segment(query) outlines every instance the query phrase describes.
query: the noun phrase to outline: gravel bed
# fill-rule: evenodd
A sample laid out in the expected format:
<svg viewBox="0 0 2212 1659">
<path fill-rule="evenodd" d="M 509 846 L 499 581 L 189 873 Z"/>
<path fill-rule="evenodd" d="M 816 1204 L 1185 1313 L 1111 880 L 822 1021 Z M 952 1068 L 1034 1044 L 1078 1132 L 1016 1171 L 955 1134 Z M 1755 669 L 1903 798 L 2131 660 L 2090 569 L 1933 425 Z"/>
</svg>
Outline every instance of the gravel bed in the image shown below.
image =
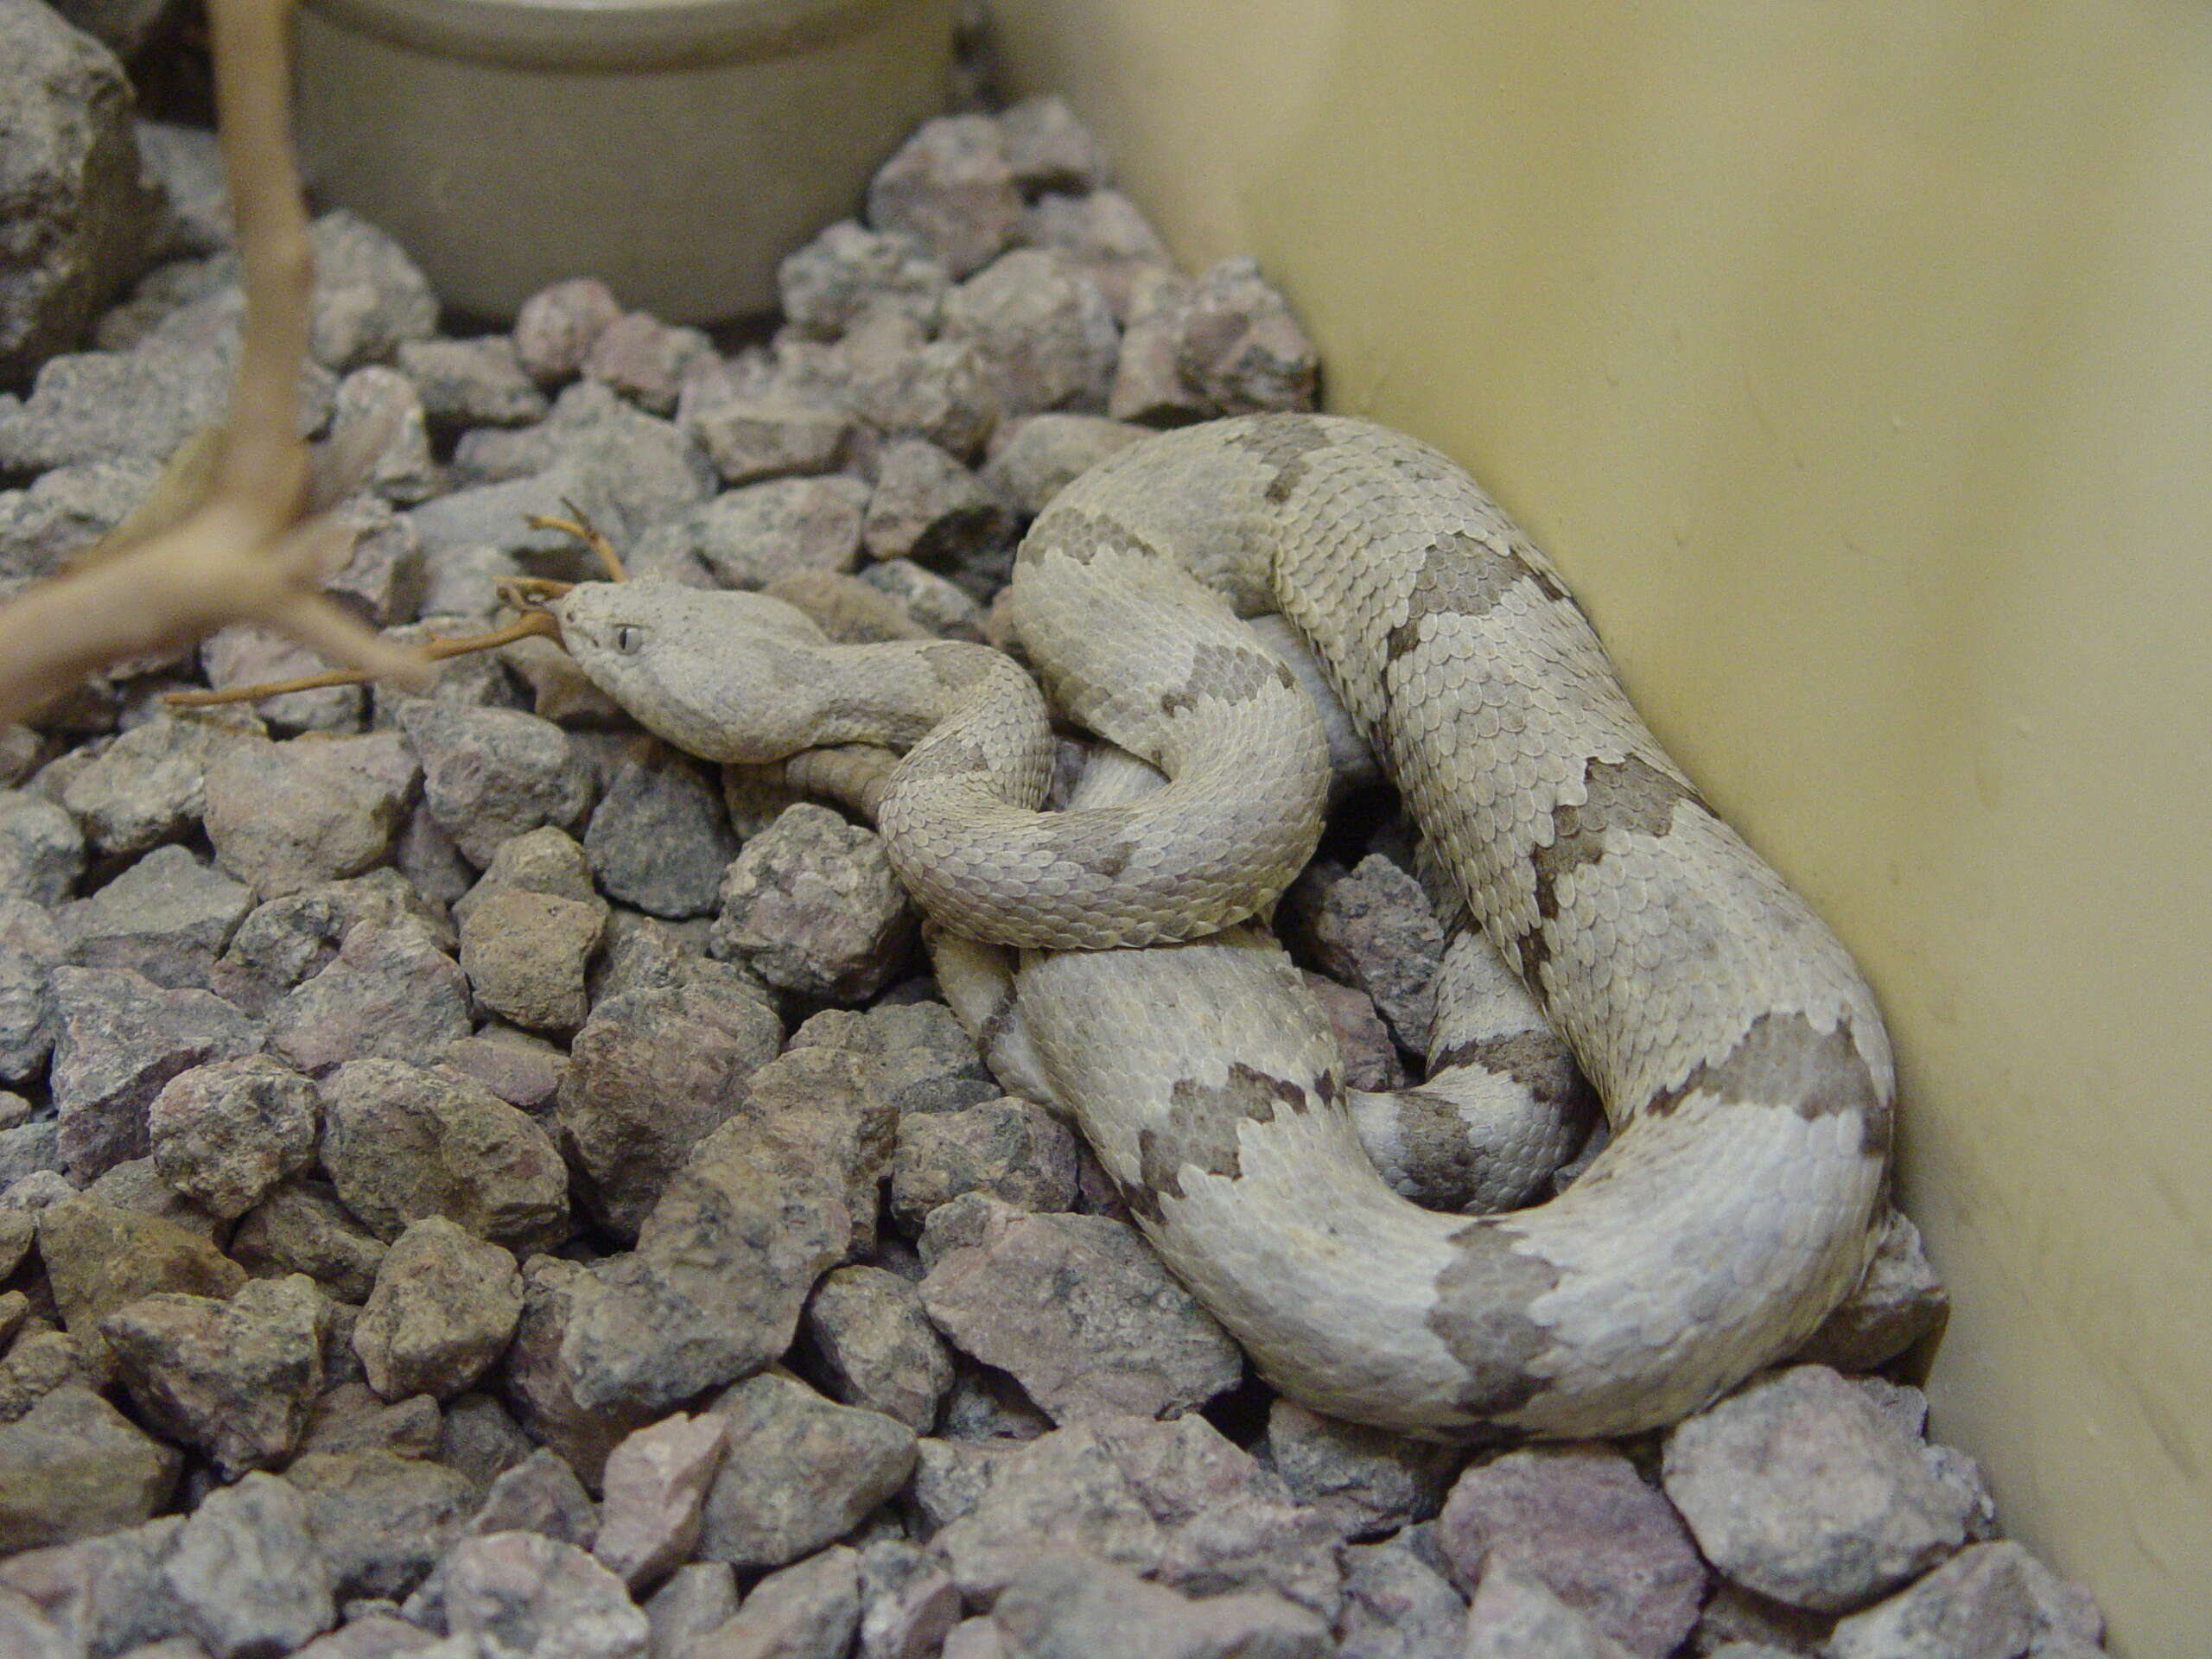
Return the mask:
<svg viewBox="0 0 2212 1659">
<path fill-rule="evenodd" d="M 1219 1326 L 1159 1265 L 1074 1134 L 994 1080 L 930 980 L 915 917 L 869 827 L 810 803 L 778 809 L 629 726 L 543 640 L 454 663 L 426 697 L 343 687 L 181 715 L 158 693 L 298 672 L 294 647 L 244 627 L 95 683 L 0 743 L 0 1653 L 25 1659 L 916 1659 L 1723 1656 L 1727 1659 L 2063 1659 L 2099 1650 L 2094 1604 L 2010 1541 L 1972 1459 L 1924 1439 L 1926 1398 L 1905 1382 L 1948 1311 L 1910 1221 L 1893 1215 L 1866 1283 L 1797 1357 L 1663 1435 L 1475 1453 L 1334 1423 L 1270 1395 Z M 402 418 L 352 513 L 363 534 L 332 589 L 372 622 L 411 639 L 486 626 L 499 575 L 588 576 L 573 540 L 525 522 L 573 502 L 646 578 L 782 593 L 847 639 L 1002 639 L 994 601 L 1025 524 L 1068 479 L 1153 427 L 1315 403 L 1320 365 L 1291 308 L 1249 259 L 1179 271 L 1063 101 L 931 121 L 878 174 L 863 213 L 790 256 L 775 329 L 734 340 L 629 312 L 588 276 L 542 292 L 507 334 L 446 337 L 424 279 L 389 238 L 343 213 L 318 220 L 317 418 L 391 406 Z M 0 407 L 0 593 L 35 577 L 127 511 L 233 361 L 238 290 L 207 135 L 138 123 L 140 175 L 101 209 L 56 198 L 76 237 L 0 349 L 45 353 L 36 378 Z M 1357 799 L 1284 912 L 1368 1087 L 1414 1077 L 1439 931 L 1393 800 Z M 93 48 L 36 119 L 90 111 L 110 124 L 79 171 L 134 135 Z M 0 40 L 48 29 L 35 0 L 4 0 Z M 136 215 L 136 250 L 115 270 L 116 214 Z"/>
</svg>

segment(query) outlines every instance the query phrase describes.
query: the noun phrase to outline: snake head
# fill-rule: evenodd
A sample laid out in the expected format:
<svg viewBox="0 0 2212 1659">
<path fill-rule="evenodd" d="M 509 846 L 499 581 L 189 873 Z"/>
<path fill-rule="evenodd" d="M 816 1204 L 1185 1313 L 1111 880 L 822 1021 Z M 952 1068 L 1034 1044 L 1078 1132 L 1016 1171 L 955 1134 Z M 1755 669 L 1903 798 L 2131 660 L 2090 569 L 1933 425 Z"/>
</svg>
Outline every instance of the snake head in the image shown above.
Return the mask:
<svg viewBox="0 0 2212 1659">
<path fill-rule="evenodd" d="M 548 604 L 569 652 L 589 679 L 646 728 L 695 756 L 732 764 L 755 764 L 783 759 L 815 742 L 822 696 L 812 690 L 811 658 L 823 643 L 819 629 L 798 608 L 757 593 L 700 589 L 649 580 L 579 583 Z"/>
</svg>

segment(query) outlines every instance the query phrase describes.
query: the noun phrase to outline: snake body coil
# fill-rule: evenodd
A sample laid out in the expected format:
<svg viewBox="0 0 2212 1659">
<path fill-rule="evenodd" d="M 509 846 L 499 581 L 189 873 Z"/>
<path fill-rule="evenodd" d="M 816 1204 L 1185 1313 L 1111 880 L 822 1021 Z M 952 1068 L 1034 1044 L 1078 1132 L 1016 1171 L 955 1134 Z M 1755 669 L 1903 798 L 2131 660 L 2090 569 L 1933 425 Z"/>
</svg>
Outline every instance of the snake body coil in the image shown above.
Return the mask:
<svg viewBox="0 0 2212 1659">
<path fill-rule="evenodd" d="M 1042 714 L 1007 676 L 951 646 L 886 647 L 933 727 L 891 778 L 880 819 L 899 869 L 943 927 L 1025 950 L 998 1022 L 1015 1020 L 1050 1091 L 1073 1114 L 1161 1255 L 1284 1391 L 1319 1411 L 1422 1433 L 1616 1434 L 1671 1422 L 1799 1344 L 1862 1273 L 1890 1144 L 1892 1064 L 1872 995 L 1840 943 L 1707 806 L 1631 710 L 1588 623 L 1549 564 L 1459 467 L 1416 442 L 1355 420 L 1262 416 L 1181 430 L 1127 448 L 1065 489 L 1032 527 L 1014 578 L 1015 624 L 1057 702 L 1171 779 L 1156 795 L 1094 811 L 1040 816 Z M 1574 1050 L 1613 1123 L 1611 1143 L 1563 1195 L 1533 1209 L 1472 1218 L 1420 1210 L 1388 1187 L 1360 1147 L 1328 1030 L 1293 967 L 1249 917 L 1293 875 L 1317 836 L 1328 759 L 1311 699 L 1244 617 L 1287 617 L 1393 779 L 1475 918 Z M 736 647 L 696 629 L 685 658 L 663 611 L 624 661 L 607 643 L 639 598 L 606 588 L 573 596 L 563 622 L 580 663 L 649 727 L 718 759 L 770 759 L 760 742 L 712 747 L 746 698 L 702 690 Z M 843 693 L 805 741 L 912 741 L 870 734 Z M 1470 1018 L 1445 989 L 1439 1024 Z"/>
</svg>

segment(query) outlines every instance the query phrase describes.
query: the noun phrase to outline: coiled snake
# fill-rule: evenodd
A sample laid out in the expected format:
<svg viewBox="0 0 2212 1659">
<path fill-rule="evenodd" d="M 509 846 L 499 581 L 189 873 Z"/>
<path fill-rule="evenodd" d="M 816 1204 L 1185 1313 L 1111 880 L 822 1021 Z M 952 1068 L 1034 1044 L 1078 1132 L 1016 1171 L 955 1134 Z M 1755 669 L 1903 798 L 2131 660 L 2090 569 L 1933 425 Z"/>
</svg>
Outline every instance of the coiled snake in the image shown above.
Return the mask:
<svg viewBox="0 0 2212 1659">
<path fill-rule="evenodd" d="M 908 753 L 869 798 L 899 874 L 941 929 L 939 977 L 992 1052 L 1071 1111 L 1162 1256 L 1285 1393 L 1324 1413 L 1425 1434 L 1613 1435 L 1672 1422 L 1800 1344 L 1861 1274 L 1887 1168 L 1893 1068 L 1873 998 L 1839 941 L 1705 804 L 1630 709 L 1588 623 L 1549 563 L 1456 465 L 1414 440 L 1346 418 L 1268 415 L 1185 429 L 1133 445 L 1071 484 L 1036 520 L 1019 554 L 1011 601 L 1019 633 L 1057 702 L 1081 722 L 1166 775 L 1164 788 L 1079 811 L 1039 813 L 1052 757 L 1046 705 L 1030 678 L 999 653 L 954 643 L 825 647 L 804 618 L 764 597 L 638 584 L 580 586 L 556 606 L 566 644 L 587 672 L 650 729 L 707 759 L 756 764 L 829 744 L 887 744 Z M 1467 908 L 1577 1055 L 1612 1122 L 1611 1142 L 1564 1193 L 1532 1209 L 1472 1217 L 1421 1210 L 1390 1189 L 1361 1147 L 1332 1037 L 1294 967 L 1252 918 L 1300 868 L 1318 837 L 1330 768 L 1322 720 L 1286 651 L 1243 618 L 1286 617 L 1399 789 Z M 1486 1144 L 1491 1202 L 1522 1192 L 1568 1148 L 1548 1103 L 1491 1119 L 1447 1080 L 1429 1089 Z M 1471 934 L 1454 944 L 1438 995 L 1442 1069 L 1535 1023 L 1483 984 Z"/>
</svg>

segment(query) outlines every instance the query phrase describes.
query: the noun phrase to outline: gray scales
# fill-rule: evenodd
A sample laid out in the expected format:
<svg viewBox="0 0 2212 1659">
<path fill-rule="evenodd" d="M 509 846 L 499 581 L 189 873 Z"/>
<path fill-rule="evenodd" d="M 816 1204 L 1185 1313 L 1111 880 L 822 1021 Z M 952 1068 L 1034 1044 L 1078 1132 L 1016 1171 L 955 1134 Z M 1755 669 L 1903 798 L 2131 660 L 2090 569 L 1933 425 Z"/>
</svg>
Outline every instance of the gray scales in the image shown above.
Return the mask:
<svg viewBox="0 0 2212 1659">
<path fill-rule="evenodd" d="M 1003 1077 L 1075 1119 L 1163 1257 L 1287 1395 L 1327 1414 L 1431 1436 L 1611 1436 L 1671 1423 L 1797 1347 L 1861 1275 L 1885 1180 L 1894 1079 L 1874 1000 L 1840 942 L 1708 807 L 1633 712 L 1587 622 L 1547 559 L 1455 464 L 1414 440 L 1351 419 L 1265 415 L 1179 429 L 1118 452 L 1056 496 L 1023 542 L 1012 583 L 1013 620 L 1055 704 L 1143 766 L 1097 764 L 1071 811 L 1040 813 L 1052 752 L 1046 696 L 1008 658 L 948 643 L 830 647 L 803 615 L 762 596 L 627 583 L 579 586 L 555 606 L 569 648 L 588 675 L 650 729 L 708 760 L 767 764 L 874 810 L 896 868 L 933 920 L 939 980 Z M 1427 1084 L 1389 1097 L 1345 1089 L 1326 1021 L 1271 934 L 1254 923 L 1313 851 L 1331 779 L 1330 719 L 1345 715 L 1395 781 L 1471 918 L 1446 951 Z M 1464 1136 L 1471 1210 L 1524 1202 L 1578 1138 L 1573 1096 L 1537 1034 L 1548 1019 L 1604 1099 L 1611 1141 L 1564 1193 L 1528 1209 L 1470 1217 L 1419 1208 L 1383 1179 L 1407 1137 Z M 906 751 L 893 766 L 856 744 Z"/>
</svg>

